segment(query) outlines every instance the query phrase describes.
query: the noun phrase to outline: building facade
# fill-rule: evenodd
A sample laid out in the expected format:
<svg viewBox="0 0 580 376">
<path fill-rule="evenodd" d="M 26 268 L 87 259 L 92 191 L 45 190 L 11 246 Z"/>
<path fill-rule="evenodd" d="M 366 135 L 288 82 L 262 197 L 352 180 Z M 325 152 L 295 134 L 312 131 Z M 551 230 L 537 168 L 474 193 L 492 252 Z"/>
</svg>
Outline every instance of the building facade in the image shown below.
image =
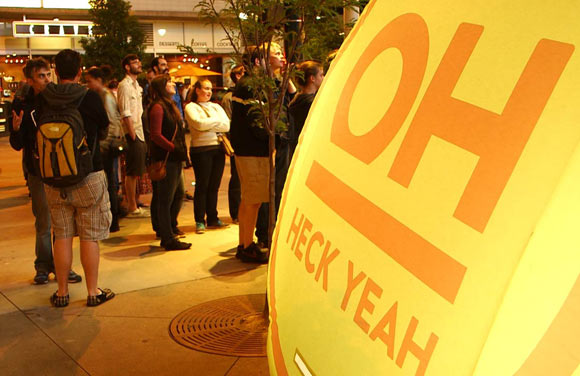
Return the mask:
<svg viewBox="0 0 580 376">
<path fill-rule="evenodd" d="M 65 48 L 81 50 L 80 39 L 90 31 L 88 0 L 3 0 L 0 4 L 0 55 L 46 55 Z M 194 9 L 199 0 L 188 0 L 170 3 L 156 0 L 129 0 L 132 6 L 131 13 L 138 18 L 146 35 L 146 52 L 154 54 L 179 53 L 178 45 L 191 45 L 197 53 L 213 52 L 227 54 L 233 50 L 224 33 L 219 25 L 206 25 Z"/>
<path fill-rule="evenodd" d="M 81 38 L 90 36 L 92 25 L 89 19 L 88 0 L 1 0 L 0 5 L 0 77 L 17 81 L 21 78 L 21 70 L 27 59 L 36 56 L 50 56 L 65 48 L 69 48 L 83 52 L 80 42 Z M 129 0 L 132 6 L 131 14 L 137 17 L 146 37 L 146 52 L 155 56 L 167 56 L 168 60 L 181 61 L 183 55 L 178 48 L 179 45 L 189 45 L 198 54 L 202 54 L 202 61 L 206 61 L 209 55 L 213 58 L 230 55 L 233 49 L 220 25 L 207 25 L 194 10 L 199 0 L 188 0 L 170 3 L 156 0 Z M 211 69 L 222 71 L 216 64 L 212 64 Z M 192 61 L 182 61 L 187 65 Z"/>
<path fill-rule="evenodd" d="M 80 40 L 91 35 L 92 24 L 89 18 L 89 0 L 0 0 L 0 102 L 11 100 L 24 77 L 22 69 L 28 59 L 39 56 L 49 57 L 57 54 L 60 50 L 68 48 L 84 53 Z M 128 0 L 132 6 L 131 14 L 137 17 L 145 35 L 146 53 L 156 56 L 164 56 L 170 62 L 170 66 L 179 80 L 184 80 L 184 74 L 179 74 L 189 66 L 223 73 L 229 69 L 230 64 L 224 62 L 233 49 L 220 25 L 207 25 L 194 9 L 199 0 L 185 0 L 177 2 L 170 2 L 155 0 Z M 179 45 L 191 46 L 199 58 L 193 59 L 184 55 L 179 49 Z M 4 123 L 6 115 L 0 105 L 0 135 L 5 131 Z M 218 81 L 216 86 L 223 85 L 221 77 L 216 76 Z"/>
</svg>

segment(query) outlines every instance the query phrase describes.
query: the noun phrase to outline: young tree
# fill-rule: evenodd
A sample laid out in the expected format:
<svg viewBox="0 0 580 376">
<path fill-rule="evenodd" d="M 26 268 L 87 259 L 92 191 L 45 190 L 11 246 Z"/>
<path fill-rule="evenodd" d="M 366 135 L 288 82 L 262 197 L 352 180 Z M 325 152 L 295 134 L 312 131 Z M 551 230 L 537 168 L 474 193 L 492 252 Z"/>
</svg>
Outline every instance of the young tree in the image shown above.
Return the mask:
<svg viewBox="0 0 580 376">
<path fill-rule="evenodd" d="M 273 42 L 284 46 L 287 62 L 293 62 L 313 58 L 324 59 L 328 52 L 339 47 L 344 39 L 343 27 L 340 11 L 346 7 L 359 6 L 358 0 L 327 0 L 323 1 L 301 0 L 201 0 L 196 7 L 200 14 L 208 23 L 219 24 L 224 30 L 235 52 L 234 59 L 245 66 L 246 72 L 251 72 L 250 85 L 255 97 L 253 110 L 261 115 L 261 124 L 266 130 L 269 136 L 270 166 L 270 204 L 268 240 L 270 249 L 275 220 L 275 176 L 274 157 L 276 133 L 287 129 L 282 117 L 284 110 L 284 95 L 287 91 L 291 78 L 295 73 L 293 64 L 289 64 L 285 69 L 275 72 L 269 64 L 270 52 Z M 260 68 L 254 67 L 253 62 L 243 61 L 242 56 L 252 46 L 258 47 L 259 59 L 263 63 Z"/>
<path fill-rule="evenodd" d="M 140 27 L 136 17 L 129 14 L 131 7 L 130 2 L 123 0 L 90 0 L 91 9 L 88 11 L 94 24 L 92 31 L 92 38 L 85 38 L 81 39 L 81 44 L 85 50 L 84 63 L 87 66 L 106 64 L 110 65 L 114 69 L 113 75 L 121 80 L 124 74 L 119 64 L 125 55 L 131 53 L 137 54 L 141 58 L 143 58 L 145 48 L 144 44 L 145 38 L 144 34 Z"/>
</svg>

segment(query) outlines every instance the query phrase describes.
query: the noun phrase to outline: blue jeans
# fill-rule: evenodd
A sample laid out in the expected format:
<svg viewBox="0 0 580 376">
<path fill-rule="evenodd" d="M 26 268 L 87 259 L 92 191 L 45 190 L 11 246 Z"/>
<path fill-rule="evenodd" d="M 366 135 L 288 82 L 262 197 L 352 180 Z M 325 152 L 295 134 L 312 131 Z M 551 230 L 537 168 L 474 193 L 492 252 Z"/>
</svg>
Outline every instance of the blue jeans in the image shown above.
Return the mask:
<svg viewBox="0 0 580 376">
<path fill-rule="evenodd" d="M 152 196 L 150 206 L 151 222 L 153 231 L 159 236 L 160 236 L 159 222 L 157 209 L 158 209 L 158 181 L 152 181 Z"/>
<path fill-rule="evenodd" d="M 119 184 L 118 179 L 116 174 L 115 163 L 118 157 L 115 155 L 114 151 L 109 148 L 105 149 L 101 149 L 101 153 L 103 164 L 104 169 L 107 179 L 107 184 L 108 190 L 111 209 L 112 219 L 111 228 L 118 228 L 118 215 L 119 211 L 118 208 L 118 204 L 117 193 L 119 188 Z"/>
<path fill-rule="evenodd" d="M 155 232 L 158 237 L 161 237 L 158 216 L 158 202 L 157 204 L 159 194 L 158 189 L 158 181 L 152 181 L 152 197 L 150 205 L 151 222 L 153 231 Z M 177 215 L 173 218 L 172 216 L 172 230 L 178 229 Z M 184 182 L 183 176 L 180 180 L 182 185 L 181 190 L 185 193 Z"/>
<path fill-rule="evenodd" d="M 182 180 L 182 162 L 168 161 L 166 165 L 166 175 L 164 179 L 156 182 L 157 190 L 156 208 L 158 228 L 161 238 L 162 245 L 175 237 L 173 230 L 173 224 L 177 224 L 177 218 L 181 209 L 184 193 L 184 186 Z"/>
<path fill-rule="evenodd" d="M 31 195 L 32 203 L 32 210 L 35 217 L 36 241 L 35 248 L 36 258 L 34 263 L 36 271 L 50 272 L 54 271 L 54 264 L 52 252 L 51 225 L 50 211 L 48 205 L 43 184 L 39 177 L 29 173 L 27 183 Z"/>
</svg>

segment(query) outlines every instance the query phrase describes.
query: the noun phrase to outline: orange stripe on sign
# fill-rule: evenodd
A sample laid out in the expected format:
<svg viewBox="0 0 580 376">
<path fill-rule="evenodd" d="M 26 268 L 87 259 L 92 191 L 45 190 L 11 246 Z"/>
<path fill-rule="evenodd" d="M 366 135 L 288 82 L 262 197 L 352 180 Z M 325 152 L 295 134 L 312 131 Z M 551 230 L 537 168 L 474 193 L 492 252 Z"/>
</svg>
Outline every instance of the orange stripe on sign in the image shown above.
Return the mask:
<svg viewBox="0 0 580 376">
<path fill-rule="evenodd" d="M 445 299 L 452 303 L 454 302 L 467 268 L 427 241 L 344 183 L 314 160 L 306 182 L 307 187 L 338 215 L 412 274 Z"/>
<path fill-rule="evenodd" d="M 515 375 L 517 376 L 530 375 L 571 375 L 577 368 L 580 364 L 580 275 L 576 281 L 566 300 L 552 323 L 534 350 L 526 361 Z"/>
</svg>

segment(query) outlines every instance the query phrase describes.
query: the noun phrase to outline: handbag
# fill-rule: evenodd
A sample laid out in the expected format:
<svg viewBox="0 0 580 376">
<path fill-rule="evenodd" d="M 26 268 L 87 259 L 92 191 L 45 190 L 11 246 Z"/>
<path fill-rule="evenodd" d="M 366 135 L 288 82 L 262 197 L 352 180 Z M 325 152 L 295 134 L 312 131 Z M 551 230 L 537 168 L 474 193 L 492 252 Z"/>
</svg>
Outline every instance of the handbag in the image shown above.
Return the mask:
<svg viewBox="0 0 580 376">
<path fill-rule="evenodd" d="M 167 157 L 164 161 L 160 161 L 154 162 L 150 164 L 147 166 L 147 170 L 149 177 L 152 181 L 157 181 L 162 180 L 165 178 L 166 174 L 166 167 Z"/>
<path fill-rule="evenodd" d="M 153 181 L 157 181 L 165 179 L 166 174 L 166 165 L 170 152 L 168 151 L 163 161 L 158 161 L 150 163 L 147 167 L 147 171 L 150 179 Z M 171 140 L 172 143 L 175 138 L 179 124 L 175 124 L 175 129 L 174 134 Z"/>
<path fill-rule="evenodd" d="M 222 149 L 226 155 L 230 157 L 234 155 L 234 150 L 229 139 L 226 134 L 221 134 L 220 132 L 217 136 L 218 141 L 220 144 Z"/>
</svg>

